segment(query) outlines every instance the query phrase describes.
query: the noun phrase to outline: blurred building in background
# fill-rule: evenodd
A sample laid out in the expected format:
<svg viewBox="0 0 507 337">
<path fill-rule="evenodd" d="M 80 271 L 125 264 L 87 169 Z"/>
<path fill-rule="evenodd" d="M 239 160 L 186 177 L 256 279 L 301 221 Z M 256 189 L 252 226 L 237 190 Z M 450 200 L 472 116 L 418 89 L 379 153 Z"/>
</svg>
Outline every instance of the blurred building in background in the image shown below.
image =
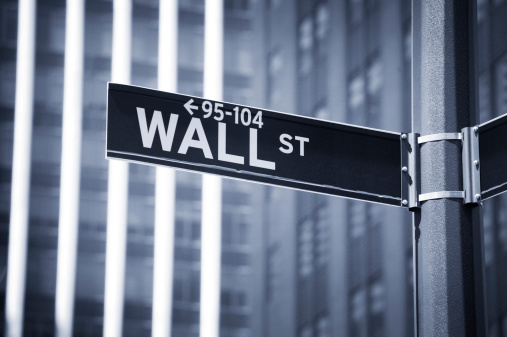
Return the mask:
<svg viewBox="0 0 507 337">
<path fill-rule="evenodd" d="M 413 336 L 412 230 L 410 213 L 397 208 L 269 187 L 267 194 L 269 202 L 265 227 L 266 264 L 264 332 L 262 336 L 326 337 L 331 336 Z M 410 36 L 411 2 L 397 0 L 391 1 L 282 1 L 258 1 L 256 18 L 263 17 L 258 27 L 264 42 L 257 58 L 263 60 L 264 75 L 256 83 L 257 95 L 268 108 L 319 118 L 394 131 L 410 130 L 410 79 L 411 53 Z"/>
<path fill-rule="evenodd" d="M 504 37 L 507 33 L 507 0 L 477 0 L 478 40 L 479 44 L 478 51 L 478 77 L 480 116 L 481 123 L 507 113 L 507 41 Z M 507 195 L 502 194 L 484 203 L 483 212 L 486 281 L 487 303 L 489 333 L 491 337 L 507 337 L 507 200 Z"/>
<path fill-rule="evenodd" d="M 220 336 L 273 336 L 323 337 L 328 336 L 413 336 L 412 226 L 410 213 L 401 209 L 224 179 Z M 394 131 L 410 131 L 411 6 L 408 0 L 224 0 L 224 100 L 231 102 Z M 37 2 L 34 109 L 30 189 L 29 232 L 24 320 L 24 334 L 30 336 L 54 335 L 60 176 L 64 56 L 65 50 L 65 1 L 41 0 Z M 74 336 L 98 336 L 103 332 L 108 162 L 104 159 L 105 139 L 106 82 L 111 78 L 112 1 L 90 0 L 86 2 L 82 146 L 79 235 L 74 316 Z M 155 168 L 132 164 L 130 170 L 123 328 L 125 337 L 151 334 Z M 173 336 L 199 336 L 201 175 L 177 172 L 173 312 Z M 6 273 L 12 169 L 18 1 L 5 0 L 0 3 L 0 311 L 0 329 L 4 330 Z M 478 0 L 479 44 L 479 89 L 481 122 L 507 112 L 507 0 Z M 484 203 L 484 225 L 488 314 L 491 337 L 507 337 L 507 197 L 502 195 Z M 204 21 L 204 0 L 179 0 L 178 93 L 202 96 Z M 132 32 L 132 84 L 157 88 L 158 0 L 133 1 Z"/>
</svg>

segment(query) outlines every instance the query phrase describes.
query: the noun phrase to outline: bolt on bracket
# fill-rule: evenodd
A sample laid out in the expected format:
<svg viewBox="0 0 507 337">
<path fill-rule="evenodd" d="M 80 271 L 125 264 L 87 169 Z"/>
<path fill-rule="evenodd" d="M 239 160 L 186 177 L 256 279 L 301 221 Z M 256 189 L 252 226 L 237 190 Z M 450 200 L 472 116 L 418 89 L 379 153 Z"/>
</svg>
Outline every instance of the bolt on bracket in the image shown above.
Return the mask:
<svg viewBox="0 0 507 337">
<path fill-rule="evenodd" d="M 463 178 L 464 204 L 474 203 L 479 203 L 481 199 L 480 174 L 479 142 L 479 129 L 476 125 L 475 127 L 467 127 L 462 129 L 463 139 L 462 156 Z"/>
<path fill-rule="evenodd" d="M 401 157 L 402 161 L 400 170 L 401 174 L 402 198 L 402 206 L 407 207 L 410 209 L 421 207 L 418 199 L 420 188 L 420 177 L 419 150 L 419 146 L 418 142 L 419 134 L 415 133 L 401 133 Z"/>
</svg>

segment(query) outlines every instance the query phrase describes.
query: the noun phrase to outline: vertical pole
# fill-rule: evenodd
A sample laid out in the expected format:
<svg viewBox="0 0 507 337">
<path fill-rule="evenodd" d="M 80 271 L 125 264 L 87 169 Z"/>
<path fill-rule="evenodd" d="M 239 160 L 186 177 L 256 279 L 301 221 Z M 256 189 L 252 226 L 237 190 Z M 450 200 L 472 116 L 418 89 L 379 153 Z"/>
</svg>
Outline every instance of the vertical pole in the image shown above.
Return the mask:
<svg viewBox="0 0 507 337">
<path fill-rule="evenodd" d="M 200 337 L 219 337 L 220 324 L 220 298 L 221 288 L 220 284 L 221 266 L 221 244 L 222 182 L 219 176 L 203 175 L 202 190 L 202 210 L 201 261 Z M 223 80 L 223 0 L 205 0 L 205 15 L 204 68 L 204 97 L 215 100 L 222 100 Z"/>
<path fill-rule="evenodd" d="M 127 225 L 128 189 L 128 163 L 112 159 L 109 163 L 108 186 L 107 227 L 105 284 L 104 309 L 104 317 L 103 336 L 122 337 L 124 291 L 126 254 Z M 128 84 L 130 80 L 131 46 L 132 4 L 132 0 L 113 0 L 113 29 L 111 78 L 113 82 Z"/>
<path fill-rule="evenodd" d="M 55 327 L 56 335 L 60 337 L 72 337 L 75 289 L 77 249 L 79 217 L 79 197 L 81 154 L 83 71 L 84 27 L 84 0 L 67 0 L 66 19 L 64 82 L 61 169 L 59 222 L 58 233 L 58 250 L 55 310 Z"/>
<path fill-rule="evenodd" d="M 176 187 L 175 172 L 172 168 L 156 167 L 156 173 L 154 251 L 152 326 L 152 337 L 166 337 L 171 335 L 172 318 L 173 288 L 174 244 L 175 202 L 175 191 Z M 165 91 L 176 91 L 177 83 L 178 1 L 159 0 L 159 38 L 158 69 L 158 89 Z"/>
<path fill-rule="evenodd" d="M 415 239 L 416 297 L 416 331 L 419 336 L 486 336 L 484 296 L 482 231 L 480 207 L 472 204 L 464 205 L 462 199 L 445 198 L 422 202 L 420 210 L 414 213 Z M 475 45 L 476 1 L 446 0 L 413 0 L 413 131 L 422 135 L 460 132 L 462 128 L 476 125 L 478 121 L 476 102 Z M 421 193 L 444 191 L 463 191 L 461 159 L 462 145 L 458 140 L 423 143 L 420 148 L 421 178 Z"/>
<path fill-rule="evenodd" d="M 19 337 L 23 335 L 23 317 L 25 294 L 28 235 L 31 155 L 34 84 L 35 48 L 36 1 L 30 0 L 20 0 L 18 12 L 18 37 L 15 106 L 13 155 L 10 216 L 7 275 L 6 286 L 5 321 L 6 325 L 5 336 L 10 337 Z"/>
</svg>

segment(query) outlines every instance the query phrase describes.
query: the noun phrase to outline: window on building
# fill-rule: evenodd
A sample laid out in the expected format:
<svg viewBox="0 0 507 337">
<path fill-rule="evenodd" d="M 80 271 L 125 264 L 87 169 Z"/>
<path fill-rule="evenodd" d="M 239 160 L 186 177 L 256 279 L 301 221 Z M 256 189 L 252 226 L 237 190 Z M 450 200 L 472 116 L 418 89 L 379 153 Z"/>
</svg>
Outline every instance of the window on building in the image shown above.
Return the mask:
<svg viewBox="0 0 507 337">
<path fill-rule="evenodd" d="M 277 241 L 269 245 L 267 252 L 267 261 L 266 265 L 267 271 L 266 275 L 267 279 L 266 292 L 266 297 L 268 301 L 274 300 L 273 299 L 278 290 L 278 286 L 279 278 L 278 271 L 280 270 L 279 259 L 280 259 L 279 255 L 279 251 L 280 245 Z"/>
<path fill-rule="evenodd" d="M 90 195 L 85 196 L 81 197 L 80 202 L 80 213 L 79 211 L 80 219 L 80 229 L 92 232 L 101 232 L 106 233 L 107 209 L 107 203 L 102 200 L 95 195 Z"/>
<path fill-rule="evenodd" d="M 321 207 L 316 211 L 315 218 L 315 226 L 317 242 L 316 253 L 316 262 L 321 265 L 326 264 L 329 258 L 329 222 L 328 207 Z"/>
<path fill-rule="evenodd" d="M 50 189 L 40 189 L 32 188 L 30 199 L 30 222 L 33 224 L 37 224 L 37 226 L 45 226 L 56 227 L 58 220 L 59 200 L 58 196 L 55 192 L 51 193 Z"/>
<path fill-rule="evenodd" d="M 185 292 L 184 287 L 185 281 L 182 276 L 181 274 L 176 274 L 174 278 L 173 285 L 173 298 L 174 302 L 183 302 L 184 300 L 184 296 Z"/>
<path fill-rule="evenodd" d="M 358 74 L 350 79 L 348 86 L 348 104 L 351 115 L 351 122 L 358 124 L 365 124 L 365 117 L 362 111 L 362 107 L 364 107 L 366 97 L 365 90 L 365 82 L 364 78 L 362 74 Z"/>
<path fill-rule="evenodd" d="M 490 77 L 488 72 L 485 72 L 479 75 L 478 82 L 478 90 L 479 96 L 478 94 L 479 103 L 478 101 L 479 106 L 480 118 L 481 123 L 488 121 L 491 117 L 491 108 L 490 97 L 491 93 L 490 86 Z"/>
<path fill-rule="evenodd" d="M 112 45 L 112 16 L 104 14 L 100 15 L 86 15 L 85 34 L 85 49 L 84 51 L 87 56 L 108 58 L 111 57 Z"/>
<path fill-rule="evenodd" d="M 61 157 L 61 136 L 57 131 L 52 132 L 48 130 L 34 130 L 33 139 L 32 161 L 36 164 L 54 164 L 59 165 Z"/>
<path fill-rule="evenodd" d="M 313 22 L 312 17 L 307 17 L 300 23 L 299 30 L 299 72 L 301 76 L 306 76 L 311 70 L 313 66 L 312 50 L 313 48 Z"/>
<path fill-rule="evenodd" d="M 204 60 L 204 29 L 203 25 L 188 26 L 182 25 L 179 30 L 178 45 L 178 62 L 180 66 L 193 69 L 202 69 Z"/>
<path fill-rule="evenodd" d="M 11 130 L 4 130 L 0 135 L 0 168 L 7 168 L 11 171 L 13 156 L 13 131 L 11 127 Z M 8 174 L 8 178 L 2 181 L 2 183 L 6 181 L 10 181 L 12 175 Z"/>
<path fill-rule="evenodd" d="M 179 268 L 175 269 L 173 289 L 173 296 L 175 304 L 180 303 L 187 303 L 191 302 L 194 303 L 199 302 L 200 296 L 200 270 L 192 270 Z"/>
<path fill-rule="evenodd" d="M 177 202 L 175 224 L 175 244 L 189 245 L 195 246 L 200 244 L 201 232 L 200 205 L 198 202 L 192 201 L 184 201 L 180 200 Z"/>
<path fill-rule="evenodd" d="M 360 337 L 367 337 L 367 323 L 366 325 L 367 303 L 366 290 L 363 288 L 361 288 L 352 293 L 350 300 L 350 316 L 351 320 L 350 329 L 350 335 Z"/>
<path fill-rule="evenodd" d="M 250 47 L 253 44 L 249 41 L 244 41 L 246 42 L 241 43 L 236 50 L 237 56 L 237 69 L 239 73 L 250 75 L 253 73 L 252 51 Z"/>
<path fill-rule="evenodd" d="M 188 79 L 180 78 L 178 81 L 178 92 L 182 93 L 183 94 L 195 96 L 203 96 L 203 86 L 202 81 L 193 81 Z"/>
<path fill-rule="evenodd" d="M 367 76 L 367 84 L 366 89 L 368 97 L 368 125 L 374 127 L 379 127 L 381 106 L 381 91 L 383 83 L 383 72 L 382 63 L 380 62 L 380 58 L 377 57 L 371 61 L 367 69 L 366 78 Z"/>
<path fill-rule="evenodd" d="M 316 13 L 316 38 L 319 40 L 324 40 L 327 36 L 330 26 L 330 16 L 328 7 L 327 3 L 322 3 L 317 6 Z"/>
<path fill-rule="evenodd" d="M 175 222 L 175 237 L 178 243 L 183 243 L 198 242 L 200 241 L 201 231 L 200 221 L 191 216 L 186 216 L 183 214 L 179 214 L 181 215 L 177 215 Z"/>
<path fill-rule="evenodd" d="M 225 247 L 237 247 L 246 246 L 248 243 L 248 218 L 247 214 L 243 213 L 233 212 L 228 211 L 224 212 L 222 226 L 222 241 Z"/>
<path fill-rule="evenodd" d="M 0 78 L 0 105 L 6 107 L 14 107 L 15 88 L 16 70 L 16 66 L 15 62 L 2 62 L 0 65 L 0 74 L 2 74 Z"/>
<path fill-rule="evenodd" d="M 55 10 L 50 14 L 49 23 L 49 42 L 48 47 L 50 51 L 55 52 L 63 53 L 65 49 L 65 13 L 63 9 L 61 10 Z"/>
<path fill-rule="evenodd" d="M 315 117 L 318 118 L 326 120 L 330 120 L 331 118 L 327 105 L 320 105 L 316 110 L 314 114 Z"/>
<path fill-rule="evenodd" d="M 136 4 L 141 4 L 143 6 L 148 6 L 153 8 L 157 8 L 159 4 L 159 1 L 155 0 L 134 0 L 133 2 Z"/>
<path fill-rule="evenodd" d="M 360 23 L 363 20 L 364 16 L 364 0 L 348 0 L 347 3 L 348 10 L 349 16 L 348 15 L 349 24 L 355 25 Z"/>
<path fill-rule="evenodd" d="M 129 239 L 138 240 L 144 240 L 146 235 L 153 236 L 154 208 L 153 202 L 147 202 L 145 194 L 137 189 L 144 188 L 144 184 L 134 184 L 130 180 L 128 207 L 128 229 Z M 150 184 L 150 194 L 154 195 L 154 186 Z"/>
<path fill-rule="evenodd" d="M 313 328 L 310 326 L 306 326 L 302 328 L 300 333 L 299 336 L 302 337 L 313 337 Z"/>
<path fill-rule="evenodd" d="M 242 87 L 231 85 L 227 85 L 224 90 L 224 96 L 223 100 L 227 102 L 234 102 L 238 104 L 247 105 L 256 105 L 252 98 L 254 97 L 253 90 L 249 87 Z"/>
<path fill-rule="evenodd" d="M 184 8 L 189 10 L 196 11 L 202 10 L 204 7 L 204 0 L 180 0 L 179 3 L 180 8 Z"/>
<path fill-rule="evenodd" d="M 370 306 L 371 304 L 370 310 L 373 314 L 377 314 L 382 312 L 385 311 L 385 287 L 382 281 L 380 280 L 376 280 L 371 284 L 370 289 Z"/>
<path fill-rule="evenodd" d="M 225 10 L 235 11 L 244 12 L 248 11 L 250 8 L 250 0 L 224 0 L 224 4 Z"/>
<path fill-rule="evenodd" d="M 224 39 L 224 50 L 228 50 L 224 54 L 224 72 L 236 73 L 244 75 L 251 75 L 253 71 L 252 48 L 253 48 L 251 32 L 242 30 L 227 30 L 225 33 L 226 35 Z"/>
<path fill-rule="evenodd" d="M 0 32 L 0 44 L 7 46 L 15 47 L 17 42 L 17 20 L 18 14 L 17 7 L 13 1 L 12 5 L 3 5 L 1 9 Z"/>
<path fill-rule="evenodd" d="M 312 222 L 310 219 L 306 219 L 300 224 L 299 229 L 299 273 L 300 277 L 305 277 L 309 275 L 313 272 L 313 239 Z"/>
<path fill-rule="evenodd" d="M 350 234 L 352 238 L 357 238 L 366 235 L 366 228 L 367 220 L 366 213 L 367 215 L 366 203 L 362 202 L 352 202 L 350 209 L 350 216 L 349 220 L 350 226 Z"/>
<path fill-rule="evenodd" d="M 477 20 L 478 24 L 482 23 L 486 18 L 488 7 L 488 0 L 477 0 Z M 499 1 L 503 1 L 501 0 L 494 0 L 495 2 Z"/>
<path fill-rule="evenodd" d="M 283 61 L 279 50 L 277 48 L 275 51 L 271 53 L 269 60 L 269 72 L 270 76 L 274 76 L 280 73 L 280 71 L 283 65 Z"/>
<path fill-rule="evenodd" d="M 151 64 L 153 65 L 157 63 L 158 57 L 158 20 L 149 18 L 140 18 L 140 17 L 133 20 L 132 51 L 132 60 L 143 63 L 144 65 Z"/>
<path fill-rule="evenodd" d="M 331 337 L 331 330 L 329 318 L 327 315 L 319 318 L 316 325 L 316 337 Z"/>
<path fill-rule="evenodd" d="M 369 329 L 369 336 L 378 337 L 384 337 L 384 323 L 385 301 L 385 287 L 383 283 L 380 279 L 377 279 L 371 283 L 369 290 L 369 317 L 368 321 Z"/>
<path fill-rule="evenodd" d="M 105 121 L 105 117 L 103 112 L 105 108 L 105 103 L 102 96 L 103 96 L 104 87 L 106 87 L 106 81 L 100 78 L 86 76 L 84 79 L 83 102 L 83 107 L 89 111 L 90 113 L 94 113 L 95 117 L 100 118 Z M 104 129 L 100 129 L 100 131 L 105 131 L 105 127 Z M 95 75 L 99 71 L 94 71 Z M 87 118 L 86 114 L 83 118 Z M 105 75 L 108 76 L 109 72 Z"/>
<path fill-rule="evenodd" d="M 105 133 L 92 132 L 90 131 L 83 134 L 82 149 L 82 155 L 81 155 L 83 167 L 94 168 L 98 169 L 102 168 L 107 169 L 107 163 L 105 163 L 103 159 L 104 159 L 100 149 L 103 149 L 105 145 Z"/>
<path fill-rule="evenodd" d="M 268 57 L 268 85 L 267 100 L 270 107 L 276 108 L 281 101 L 282 96 L 281 89 L 281 72 L 283 65 L 283 61 L 280 49 L 275 48 Z"/>
<path fill-rule="evenodd" d="M 368 95 L 372 96 L 378 94 L 382 86 L 383 82 L 383 72 L 382 65 L 379 58 L 375 58 L 375 60 L 371 62 L 367 70 L 367 89 Z"/>
<path fill-rule="evenodd" d="M 152 267 L 138 258 L 130 258 L 126 267 L 125 276 L 125 301 L 130 301 L 136 303 L 150 303 L 152 299 L 153 280 L 151 271 Z"/>
<path fill-rule="evenodd" d="M 367 225 L 367 212 L 366 203 L 354 201 L 350 201 L 348 209 L 348 234 L 350 245 L 350 251 L 348 265 L 349 286 L 354 287 L 364 284 L 367 272 L 368 262 Z"/>
<path fill-rule="evenodd" d="M 369 252 L 368 263 L 369 275 L 375 275 L 382 271 L 383 251 L 383 243 L 382 232 L 383 226 L 381 226 L 382 220 L 384 217 L 384 212 L 385 210 L 382 206 L 374 204 L 367 204 L 368 217 L 367 220 L 369 230 L 368 239 L 368 244 L 367 244 Z"/>
<path fill-rule="evenodd" d="M 35 79 L 34 98 L 35 103 L 40 103 L 47 107 L 54 107 L 54 109 L 48 109 L 48 111 L 53 111 L 58 114 L 62 113 L 61 105 L 63 101 L 63 67 L 37 67 Z"/>
<path fill-rule="evenodd" d="M 504 55 L 498 62 L 495 67 L 496 85 L 496 115 L 502 115 L 507 113 L 507 55 Z"/>
<path fill-rule="evenodd" d="M 223 309 L 230 309 L 239 310 L 244 309 L 247 305 L 247 298 L 246 291 L 242 289 L 231 289 L 223 288 L 221 291 L 221 305 Z"/>
</svg>

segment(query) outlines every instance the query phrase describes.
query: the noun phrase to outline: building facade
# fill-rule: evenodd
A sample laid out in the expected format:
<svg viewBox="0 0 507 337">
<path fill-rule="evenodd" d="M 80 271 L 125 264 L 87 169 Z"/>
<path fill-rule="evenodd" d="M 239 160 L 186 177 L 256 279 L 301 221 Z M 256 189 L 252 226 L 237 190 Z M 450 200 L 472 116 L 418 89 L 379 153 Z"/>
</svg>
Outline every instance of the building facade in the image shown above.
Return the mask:
<svg viewBox="0 0 507 337">
<path fill-rule="evenodd" d="M 60 175 L 65 43 L 66 1 L 36 1 L 35 95 L 34 102 L 29 215 L 29 231 L 23 333 L 30 336 L 54 335 L 60 186 Z M 108 187 L 108 161 L 104 159 L 106 115 L 106 89 L 111 77 L 113 2 L 106 0 L 85 1 L 83 104 L 81 174 L 79 196 L 79 224 L 73 331 L 74 336 L 96 336 L 102 334 L 104 322 L 105 270 Z M 258 273 L 254 271 L 259 252 L 254 249 L 254 242 L 260 233 L 256 226 L 261 200 L 257 186 L 235 181 L 224 181 L 222 227 L 221 336 L 254 336 L 253 326 L 256 322 L 253 305 L 255 290 L 251 283 Z M 151 334 L 152 317 L 153 259 L 154 242 L 155 168 L 141 165 L 129 165 L 126 261 L 122 327 L 124 336 L 142 336 Z M 201 209 L 201 176 L 196 174 L 178 171 L 176 193 L 173 305 L 173 336 L 197 336 L 199 332 Z M 13 144 L 14 102 L 16 74 L 17 28 L 18 1 L 3 1 L 0 5 L 1 25 L 1 118 L 1 207 L 0 261 L 1 331 L 5 329 L 5 302 Z M 250 105 L 253 99 L 252 14 L 249 0 L 224 1 L 224 48 L 229 51 L 224 54 L 224 100 Z M 179 2 L 178 49 L 178 93 L 203 96 L 204 0 L 184 0 Z M 131 84 L 157 88 L 159 9 L 159 1 L 132 1 L 132 33 Z"/>
</svg>

